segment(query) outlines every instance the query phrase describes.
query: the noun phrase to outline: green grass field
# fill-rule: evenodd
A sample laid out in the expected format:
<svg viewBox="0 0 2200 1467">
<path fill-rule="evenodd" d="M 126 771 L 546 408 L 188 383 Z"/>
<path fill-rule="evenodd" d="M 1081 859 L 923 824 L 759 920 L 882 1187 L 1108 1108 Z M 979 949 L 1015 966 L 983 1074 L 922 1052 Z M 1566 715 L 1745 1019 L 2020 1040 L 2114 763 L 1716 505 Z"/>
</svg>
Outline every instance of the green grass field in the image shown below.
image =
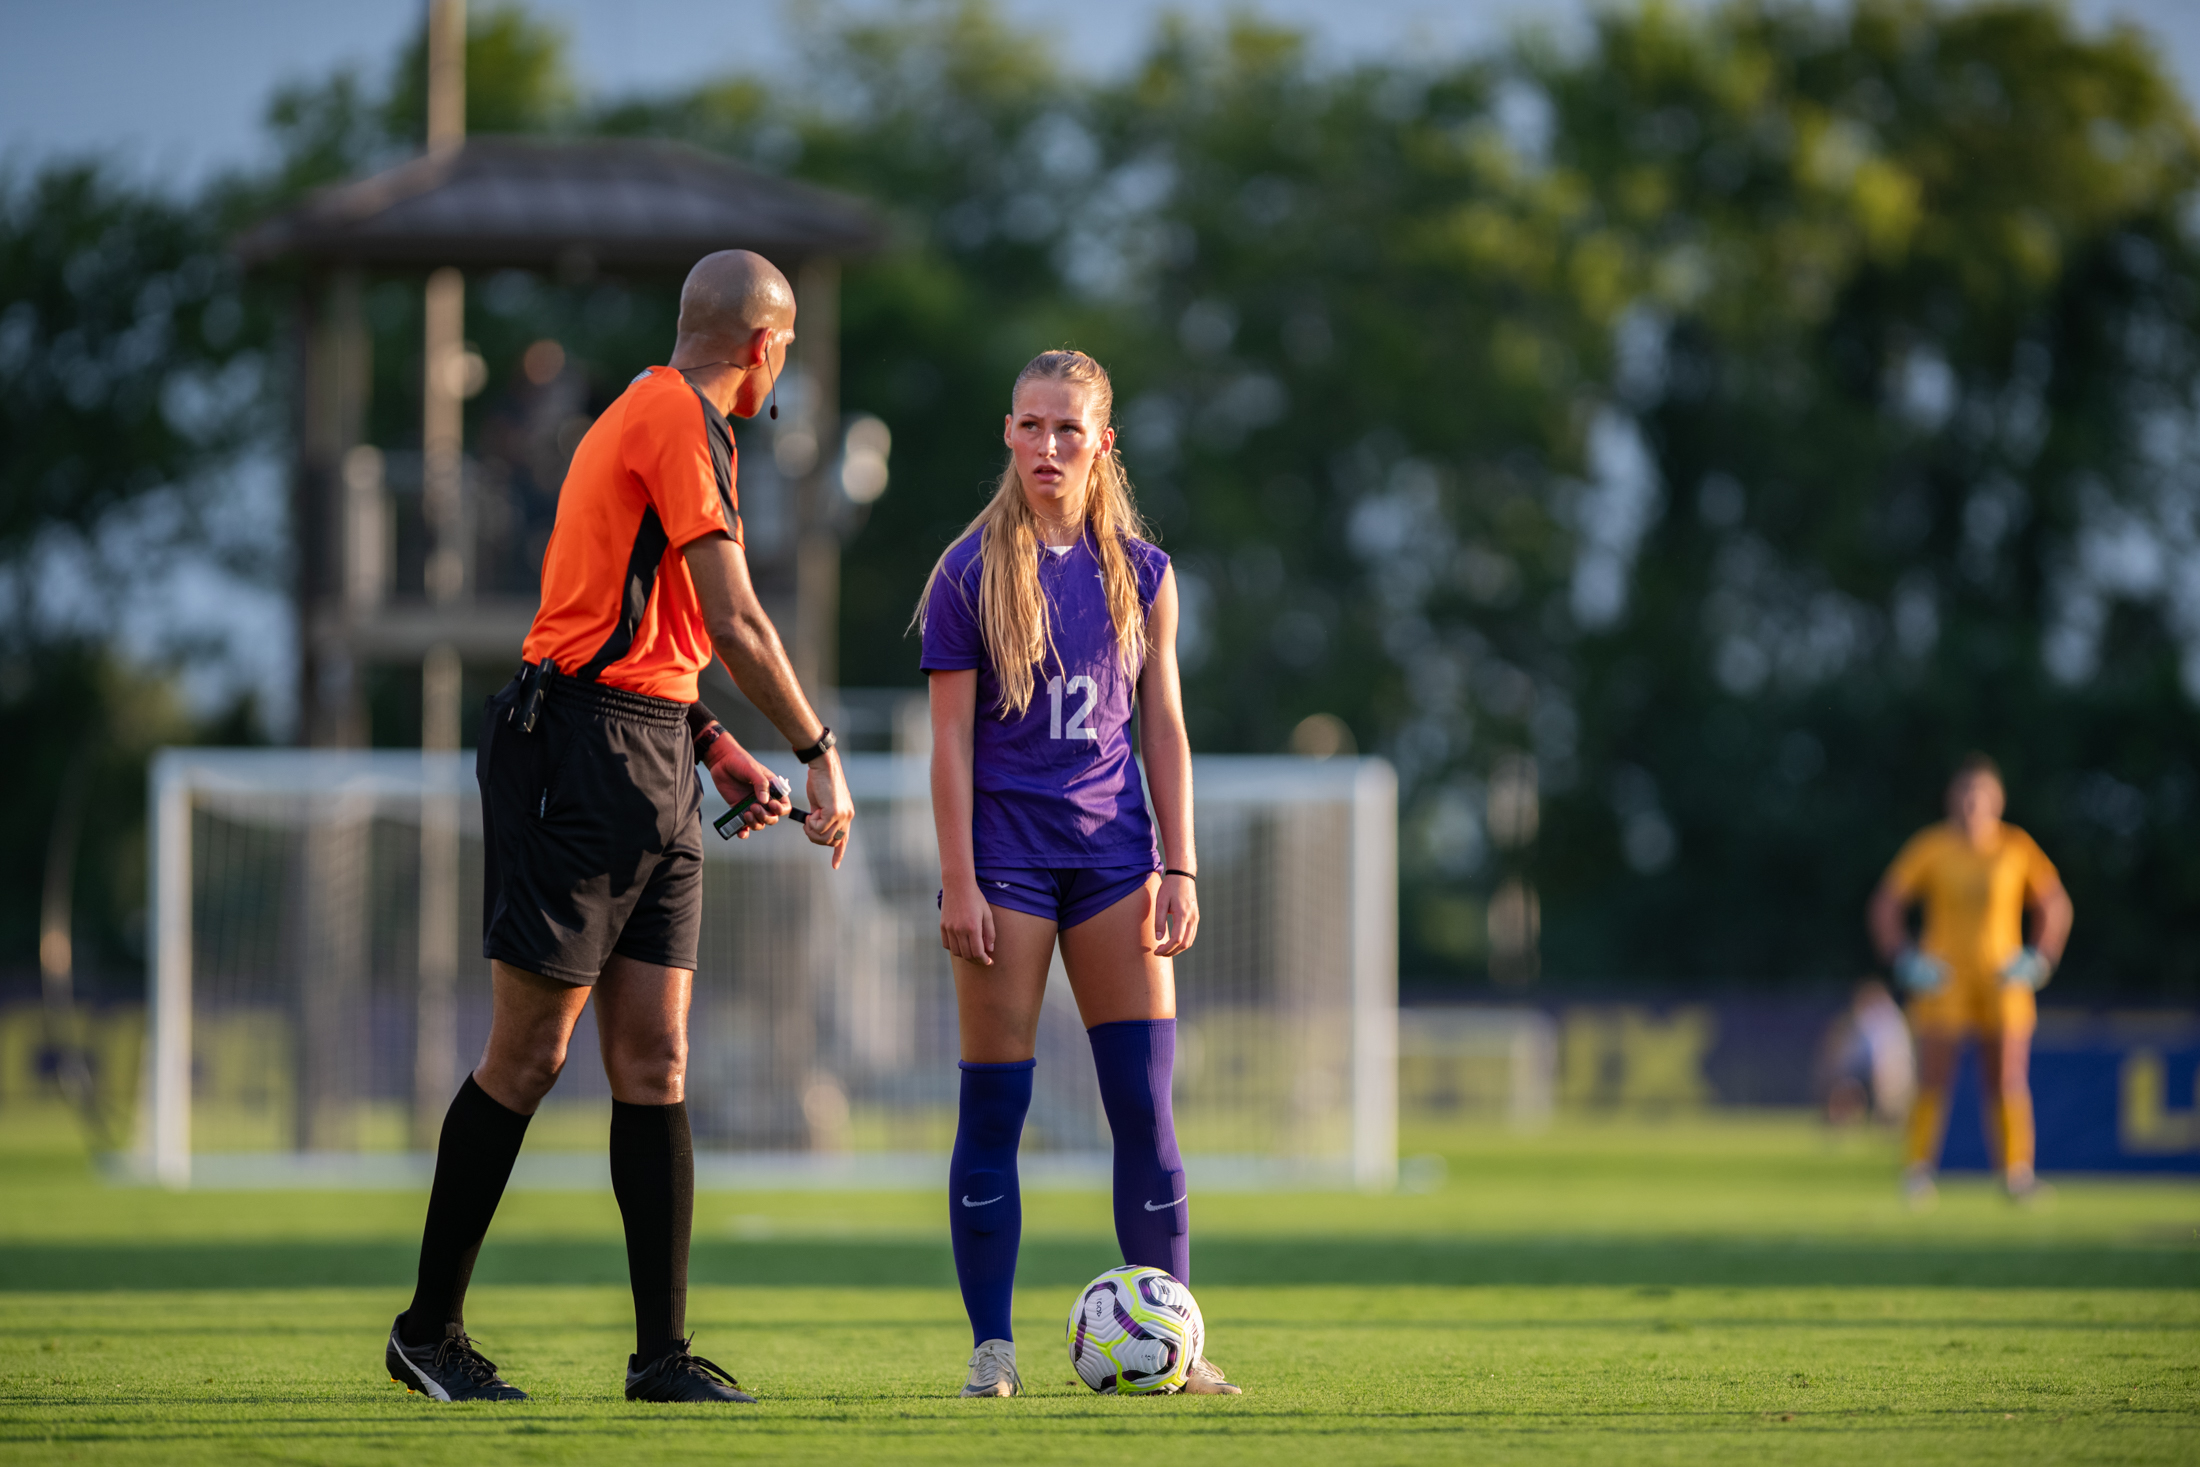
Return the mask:
<svg viewBox="0 0 2200 1467">
<path fill-rule="evenodd" d="M 2192 1462 L 2200 1459 L 2200 1185 L 2063 1179 L 2051 1205 L 2016 1211 L 1980 1182 L 1952 1182 L 1937 1212 L 1914 1218 L 1895 1201 L 1891 1147 L 1883 1137 L 1829 1138 L 1808 1120 L 1780 1115 L 1565 1124 L 1538 1138 L 1471 1130 L 1408 1135 L 1407 1150 L 1444 1156 L 1447 1179 L 1419 1195 L 1200 1195 L 1194 1272 L 1214 1355 L 1247 1390 L 1242 1398 L 1103 1399 L 1072 1385 L 1059 1331 L 1074 1288 L 1115 1259 L 1101 1197 L 1029 1195 L 1017 1326 L 1029 1396 L 1007 1402 L 954 1400 L 968 1346 L 936 1198 L 914 1194 L 705 1195 L 699 1199 L 690 1321 L 702 1352 L 732 1367 L 764 1400 L 744 1410 L 628 1406 L 618 1394 L 630 1326 L 617 1214 L 608 1195 L 535 1192 L 509 1196 L 477 1271 L 468 1325 L 532 1403 L 442 1407 L 405 1394 L 380 1371 L 382 1335 L 406 1297 L 423 1198 L 412 1193 L 157 1193 L 95 1182 L 58 1117 L 0 1116 L 0 1458 L 146 1462 L 1051 1461 L 1180 1449 L 1203 1461 Z"/>
</svg>

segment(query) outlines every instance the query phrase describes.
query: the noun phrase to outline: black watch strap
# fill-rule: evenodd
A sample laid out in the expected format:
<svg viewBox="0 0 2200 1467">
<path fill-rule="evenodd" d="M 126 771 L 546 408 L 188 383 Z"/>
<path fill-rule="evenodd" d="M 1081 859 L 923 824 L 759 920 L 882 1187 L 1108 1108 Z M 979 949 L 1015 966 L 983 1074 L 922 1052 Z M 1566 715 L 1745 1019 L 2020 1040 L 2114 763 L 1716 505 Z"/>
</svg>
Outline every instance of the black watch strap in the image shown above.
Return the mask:
<svg viewBox="0 0 2200 1467">
<path fill-rule="evenodd" d="M 793 756 L 806 765 L 813 762 L 835 747 L 837 742 L 832 731 L 828 725 L 823 731 L 817 741 L 806 748 L 796 749 Z"/>
<path fill-rule="evenodd" d="M 700 760 L 724 732 L 721 724 L 704 704 L 698 701 L 689 705 L 686 710 L 686 720 L 697 759 Z"/>
</svg>

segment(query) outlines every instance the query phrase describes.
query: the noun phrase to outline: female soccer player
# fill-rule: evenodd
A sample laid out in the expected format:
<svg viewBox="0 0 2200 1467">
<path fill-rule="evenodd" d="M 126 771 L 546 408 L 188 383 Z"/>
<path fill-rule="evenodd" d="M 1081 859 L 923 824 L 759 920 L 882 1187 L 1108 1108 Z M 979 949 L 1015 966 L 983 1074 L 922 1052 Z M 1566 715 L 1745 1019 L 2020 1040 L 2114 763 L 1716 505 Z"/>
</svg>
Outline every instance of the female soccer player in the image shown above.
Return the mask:
<svg viewBox="0 0 2200 1467">
<path fill-rule="evenodd" d="M 1177 590 L 1167 557 L 1148 541 L 1116 449 L 1109 376 L 1084 353 L 1056 350 L 1033 359 L 1016 378 L 1004 434 L 1011 456 L 990 502 L 938 561 L 918 610 L 934 737 L 930 782 L 942 865 L 941 938 L 954 960 L 962 1052 L 959 1120 L 950 1173 L 951 1240 L 974 1341 L 963 1397 L 1019 1393 L 1010 1311 L 1021 1218 L 1016 1152 L 1032 1092 L 1038 1018 L 1056 944 L 1090 1040 L 1114 1144 L 1114 1217 L 1125 1263 L 1159 1267 L 1188 1285 L 1188 1196 L 1174 1133 L 1170 1093 L 1176 1040 L 1172 958 L 1192 946 L 1198 924 L 1190 762 L 1176 664 Z M 1237 1394 L 1211 1362 L 1196 1363 L 1187 1391 Z M 1147 775 L 1143 786 L 1130 735 L 1134 711 Z"/>
<path fill-rule="evenodd" d="M 2073 906 L 2054 867 L 2026 831 L 2001 821 L 2006 797 L 1998 769 L 1985 755 L 1972 755 L 1961 764 L 1947 789 L 1947 821 L 1922 830 L 1903 846 L 1871 899 L 1867 915 L 1871 937 L 1896 978 L 1912 994 L 1907 1012 L 1918 1043 L 1917 1088 L 1909 1119 L 1903 1188 L 1912 1207 L 1930 1206 L 1936 1194 L 1933 1176 L 1961 1045 L 1968 1036 L 1979 1041 L 1980 1080 L 1989 1140 L 2010 1197 L 2022 1202 L 2035 1194 L 2034 1134 L 2027 1061 L 2036 1021 L 2035 990 L 2045 984 L 2061 956 L 2073 922 Z M 1912 903 L 1924 907 L 1923 938 L 1912 944 L 1904 917 Z M 2028 944 L 2023 921 L 2028 910 L 2036 917 L 2036 932 Z"/>
</svg>

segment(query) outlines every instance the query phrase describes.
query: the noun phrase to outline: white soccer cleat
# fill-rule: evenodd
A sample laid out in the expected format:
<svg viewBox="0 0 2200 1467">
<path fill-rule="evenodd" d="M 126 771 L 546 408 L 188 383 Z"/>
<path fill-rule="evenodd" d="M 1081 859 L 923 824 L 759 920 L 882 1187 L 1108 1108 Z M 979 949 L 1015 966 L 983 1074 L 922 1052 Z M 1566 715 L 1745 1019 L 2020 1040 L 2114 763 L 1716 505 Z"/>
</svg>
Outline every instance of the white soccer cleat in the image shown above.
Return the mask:
<svg viewBox="0 0 2200 1467">
<path fill-rule="evenodd" d="M 1182 1389 L 1184 1394 L 1242 1394 L 1241 1388 L 1227 1381 L 1221 1368 L 1210 1360 L 1203 1357 L 1191 1365 Z"/>
<path fill-rule="evenodd" d="M 969 1360 L 967 1380 L 959 1393 L 961 1397 L 1009 1397 L 1021 1394 L 1021 1381 L 1016 1366 L 1014 1341 L 1002 1339 L 990 1339 L 978 1344 Z"/>
</svg>

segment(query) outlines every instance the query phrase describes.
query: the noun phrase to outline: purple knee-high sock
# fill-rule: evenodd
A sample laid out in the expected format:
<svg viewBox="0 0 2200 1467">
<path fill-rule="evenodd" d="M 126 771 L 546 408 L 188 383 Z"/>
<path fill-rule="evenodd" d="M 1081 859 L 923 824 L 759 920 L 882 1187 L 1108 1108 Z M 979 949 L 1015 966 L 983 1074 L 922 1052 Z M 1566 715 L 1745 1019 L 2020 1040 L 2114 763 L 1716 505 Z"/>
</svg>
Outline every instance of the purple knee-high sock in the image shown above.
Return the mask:
<svg viewBox="0 0 2200 1467">
<path fill-rule="evenodd" d="M 1187 1188 L 1174 1130 L 1171 1090 L 1175 1052 L 1175 1019 L 1116 1021 L 1089 1028 L 1102 1100 L 1114 1139 L 1114 1212 L 1119 1243 L 1126 1264 L 1163 1268 L 1183 1284 L 1189 1285 L 1189 1214 Z"/>
<path fill-rule="evenodd" d="M 962 1063 L 957 1133 L 950 1164 L 951 1243 L 958 1278 L 972 1328 L 974 1346 L 990 1339 L 1013 1339 L 1011 1312 L 1015 1269 L 1020 1243 L 1021 1213 L 1017 1157 L 1023 1126 L 1032 1095 L 1035 1060 L 1009 1063 Z"/>
</svg>

